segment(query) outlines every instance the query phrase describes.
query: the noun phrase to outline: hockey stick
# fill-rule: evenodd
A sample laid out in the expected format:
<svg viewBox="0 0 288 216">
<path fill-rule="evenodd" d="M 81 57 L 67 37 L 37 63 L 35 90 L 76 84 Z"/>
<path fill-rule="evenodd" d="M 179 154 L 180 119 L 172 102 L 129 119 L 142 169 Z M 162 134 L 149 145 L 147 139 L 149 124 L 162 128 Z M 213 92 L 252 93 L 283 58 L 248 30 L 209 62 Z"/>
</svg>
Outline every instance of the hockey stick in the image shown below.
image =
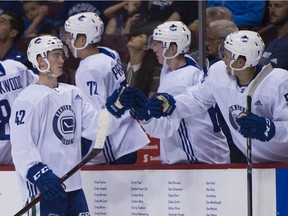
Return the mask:
<svg viewBox="0 0 288 216">
<path fill-rule="evenodd" d="M 63 183 L 75 173 L 79 170 L 87 163 L 102 151 L 105 143 L 106 136 L 109 125 L 110 120 L 110 115 L 108 111 L 106 110 L 102 110 L 99 112 L 98 121 L 97 132 L 95 144 L 92 151 L 79 163 L 69 171 L 63 176 L 59 179 L 61 184 Z M 29 203 L 14 215 L 15 216 L 21 216 L 36 204 L 43 198 L 43 195 L 39 194 L 36 198 Z"/>
<path fill-rule="evenodd" d="M 247 138 L 247 204 L 248 216 L 252 216 L 253 214 L 253 205 L 252 186 L 252 161 L 251 154 L 252 150 L 251 145 L 251 138 Z M 254 80 L 249 89 L 247 95 L 247 106 L 246 115 L 251 115 L 251 107 L 252 97 L 254 93 L 258 86 L 261 82 L 273 69 L 272 65 L 268 64 L 257 76 Z"/>
</svg>

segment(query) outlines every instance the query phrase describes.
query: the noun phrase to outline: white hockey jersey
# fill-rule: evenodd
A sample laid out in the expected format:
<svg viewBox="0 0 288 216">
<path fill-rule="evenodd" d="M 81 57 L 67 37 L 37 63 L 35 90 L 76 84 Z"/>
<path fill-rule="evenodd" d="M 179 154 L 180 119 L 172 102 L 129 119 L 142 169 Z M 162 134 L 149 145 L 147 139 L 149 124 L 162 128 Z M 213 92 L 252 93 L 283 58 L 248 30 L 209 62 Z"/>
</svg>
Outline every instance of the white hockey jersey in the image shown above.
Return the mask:
<svg viewBox="0 0 288 216">
<path fill-rule="evenodd" d="M 186 163 L 230 163 L 230 159 L 229 148 L 226 139 L 217 122 L 211 119 L 216 119 L 214 110 L 211 108 L 210 113 L 207 111 L 200 113 L 192 117 L 178 118 L 163 118 L 157 119 L 153 118 L 147 122 L 143 121 L 142 125 L 149 134 L 154 137 L 160 138 L 160 154 L 161 162 L 165 164 Z M 167 92 L 174 96 L 183 93 L 187 87 L 193 86 L 203 81 L 204 73 L 192 58 L 186 55 L 186 65 L 176 70 L 170 71 L 168 65 L 164 63 L 160 76 L 160 85 L 157 92 Z M 178 110 L 178 104 L 176 104 Z"/>
<path fill-rule="evenodd" d="M 36 83 L 38 80 L 38 75 L 36 75 L 20 62 L 12 60 L 6 60 L 4 61 L 0 61 L 0 165 L 12 165 L 11 147 L 10 138 L 10 133 L 9 120 L 11 112 L 11 107 L 15 99 L 20 92 L 27 86 L 32 83 Z"/>
<path fill-rule="evenodd" d="M 26 180 L 27 170 L 36 163 L 41 162 L 48 165 L 51 170 L 58 176 L 61 177 L 69 171 L 82 160 L 81 155 L 81 137 L 94 141 L 96 138 L 96 131 L 98 120 L 97 111 L 88 101 L 80 90 L 76 86 L 60 83 L 58 87 L 53 89 L 43 85 L 31 84 L 18 95 L 12 107 L 10 122 L 11 132 L 12 155 L 24 199 L 37 193 L 34 185 Z M 73 191 L 81 188 L 81 184 L 80 171 L 78 171 L 65 182 L 66 187 L 66 191 Z M 111 115 L 108 132 L 114 131 L 119 126 L 119 121 Z"/>
<path fill-rule="evenodd" d="M 104 108 L 107 97 L 111 95 L 115 89 L 119 88 L 121 84 L 125 86 L 126 82 L 124 72 L 121 65 L 119 54 L 115 51 L 106 47 L 98 47 L 100 53 L 93 55 L 87 57 L 81 61 L 75 75 L 76 86 L 80 88 L 88 98 L 91 103 L 98 109 Z M 138 122 L 133 119 L 127 111 L 121 118 L 121 122 L 119 128 L 111 135 L 106 139 L 104 151 L 103 151 L 94 159 L 89 164 L 107 163 L 115 160 L 124 155 L 137 150 L 149 143 L 149 140 L 146 134 L 140 126 Z"/>
<path fill-rule="evenodd" d="M 216 102 L 218 105 L 230 129 L 235 143 L 240 150 L 246 155 L 246 139 L 237 131 L 239 127 L 234 119 L 241 113 L 246 112 L 246 101 L 247 93 L 253 80 L 246 86 L 240 87 L 237 83 L 236 77 L 227 74 L 226 70 L 226 66 L 223 61 L 219 61 L 211 66 L 208 78 L 203 84 L 195 86 L 184 93 L 176 97 L 176 108 L 171 117 L 185 117 L 197 114 L 206 109 Z M 288 73 L 286 70 L 275 68 L 267 77 L 263 79 L 257 88 L 252 98 L 252 106 L 251 110 L 254 114 L 268 118 L 274 122 L 276 132 L 274 137 L 268 142 L 262 142 L 253 138 L 252 142 L 252 160 L 254 163 L 261 162 L 288 162 Z"/>
</svg>

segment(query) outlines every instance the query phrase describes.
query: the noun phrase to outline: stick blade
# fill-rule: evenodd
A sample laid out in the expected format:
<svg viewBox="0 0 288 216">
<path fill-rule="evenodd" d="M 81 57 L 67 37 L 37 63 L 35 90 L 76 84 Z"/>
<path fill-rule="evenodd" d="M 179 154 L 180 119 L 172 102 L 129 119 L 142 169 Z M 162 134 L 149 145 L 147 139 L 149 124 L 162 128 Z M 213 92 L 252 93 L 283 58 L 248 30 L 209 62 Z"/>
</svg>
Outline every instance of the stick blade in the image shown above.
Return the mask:
<svg viewBox="0 0 288 216">
<path fill-rule="evenodd" d="M 97 130 L 96 139 L 94 147 L 94 149 L 103 149 L 105 142 L 109 126 L 110 122 L 110 117 L 111 117 L 109 112 L 105 109 L 99 111 L 98 120 Z"/>
</svg>

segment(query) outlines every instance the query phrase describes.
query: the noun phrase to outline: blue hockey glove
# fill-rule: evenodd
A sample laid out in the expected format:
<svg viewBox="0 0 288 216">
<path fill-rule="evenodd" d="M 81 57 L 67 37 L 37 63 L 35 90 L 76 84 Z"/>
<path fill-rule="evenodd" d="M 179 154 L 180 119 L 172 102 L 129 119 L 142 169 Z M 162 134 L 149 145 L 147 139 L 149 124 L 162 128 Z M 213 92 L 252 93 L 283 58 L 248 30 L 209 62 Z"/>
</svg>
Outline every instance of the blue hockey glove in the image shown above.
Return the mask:
<svg viewBox="0 0 288 216">
<path fill-rule="evenodd" d="M 137 91 L 141 91 L 139 89 L 128 87 L 126 87 L 122 93 L 119 100 L 122 105 L 126 107 L 133 108 L 136 104 L 137 95 L 136 94 Z"/>
<path fill-rule="evenodd" d="M 152 117 L 159 118 L 162 116 L 167 116 L 171 115 L 176 107 L 175 102 L 176 104 L 176 102 L 172 95 L 171 95 L 167 93 L 155 93 L 151 98 L 148 103 L 149 111 L 150 109 L 150 114 Z"/>
<path fill-rule="evenodd" d="M 239 132 L 246 138 L 258 139 L 259 140 L 264 142 L 268 142 L 275 134 L 275 126 L 273 122 L 269 119 L 253 114 L 249 115 L 240 117 L 235 119 L 237 123 L 240 127 Z"/>
<path fill-rule="evenodd" d="M 40 192 L 46 200 L 51 200 L 56 197 L 60 196 L 62 197 L 66 197 L 66 194 L 60 182 L 60 178 L 53 173 L 51 169 L 46 165 L 41 163 L 38 163 L 30 168 L 28 171 L 27 178 L 30 182 L 37 186 Z"/>
<path fill-rule="evenodd" d="M 131 109 L 130 113 L 133 118 L 136 118 L 140 120 L 144 120 L 148 121 L 151 118 L 149 109 L 148 104 L 148 100 L 147 98 L 142 91 L 136 88 L 126 88 L 124 92 L 121 96 L 120 99 L 121 103 L 125 104 L 126 106 L 130 106 Z"/>
<path fill-rule="evenodd" d="M 120 102 L 120 96 L 123 92 L 124 91 L 124 87 L 121 86 L 121 87 L 115 90 L 114 91 L 111 96 L 108 97 L 106 101 L 106 107 L 109 112 L 115 116 L 119 118 L 125 113 L 125 111 L 129 109 L 129 107 L 125 106 L 123 106 Z"/>
</svg>

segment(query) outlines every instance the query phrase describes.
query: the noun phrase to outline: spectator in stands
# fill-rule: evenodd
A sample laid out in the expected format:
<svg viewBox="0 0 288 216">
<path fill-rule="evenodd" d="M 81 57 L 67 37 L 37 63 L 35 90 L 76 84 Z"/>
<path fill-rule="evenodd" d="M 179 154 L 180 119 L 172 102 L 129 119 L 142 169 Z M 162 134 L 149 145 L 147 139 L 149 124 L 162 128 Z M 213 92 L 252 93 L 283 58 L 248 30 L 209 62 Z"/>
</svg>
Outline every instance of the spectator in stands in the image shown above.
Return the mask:
<svg viewBox="0 0 288 216">
<path fill-rule="evenodd" d="M 162 1 L 156 0 L 150 1 L 142 1 L 137 11 L 136 10 L 129 21 L 131 21 L 131 25 L 130 29 L 137 28 L 142 27 L 140 26 L 146 23 L 146 22 L 155 24 L 156 23 L 161 23 L 167 21 L 177 20 L 178 21 L 180 20 L 185 23 L 190 23 L 198 17 L 198 3 L 195 1 L 182 1 L 160 0 Z"/>
<path fill-rule="evenodd" d="M 38 34 L 40 36 L 46 35 L 50 35 L 54 36 L 59 37 L 59 30 L 58 26 L 57 26 L 52 23 L 44 23 L 40 28 Z"/>
<path fill-rule="evenodd" d="M 215 6 L 215 7 L 206 8 L 206 37 L 210 37 L 205 40 L 205 42 L 207 49 L 207 54 L 209 58 L 207 59 L 206 60 L 206 64 L 203 68 L 205 72 L 209 69 L 209 65 L 210 65 L 216 61 L 220 59 L 218 59 L 213 58 L 218 56 L 218 48 L 223 39 L 221 41 L 221 38 L 225 38 L 226 34 L 225 32 L 229 32 L 230 29 L 231 31 L 231 26 L 233 29 L 235 25 L 232 19 L 232 13 L 228 8 L 219 6 Z M 194 35 L 194 39 L 198 39 L 199 35 L 198 37 L 199 20 L 196 20 L 188 26 L 191 31 L 191 34 Z M 190 55 L 197 61 L 199 61 L 199 52 L 197 48 L 198 46 L 195 47 L 191 46 L 190 48 L 192 52 L 191 53 Z M 227 20 L 225 21 L 221 21 L 220 23 L 212 24 L 216 26 L 212 28 L 211 31 L 215 30 L 217 31 L 212 32 L 211 36 L 209 30 L 210 32 L 209 24 L 214 21 L 216 21 L 217 20 Z M 221 25 L 226 24 L 228 25 L 227 30 Z M 215 29 L 218 28 L 220 27 L 219 32 Z M 219 34 L 220 36 L 217 35 Z"/>
<path fill-rule="evenodd" d="M 286 53 L 288 49 L 288 1 L 282 1 L 270 0 L 269 3 L 269 15 L 270 23 L 274 25 L 276 27 L 277 33 L 277 38 L 271 41 L 267 46 L 264 51 L 262 58 L 261 57 L 260 63 L 264 65 L 269 63 L 270 62 L 272 63 L 274 67 L 277 67 L 282 68 L 288 70 L 288 59 L 286 55 Z"/>
<path fill-rule="evenodd" d="M 83 12 L 69 17 L 65 23 L 64 27 L 68 37 L 63 38 L 75 58 L 80 58 L 81 60 L 76 72 L 75 77 L 76 85 L 82 90 L 89 100 L 97 110 L 102 109 L 105 105 L 106 100 L 108 95 L 112 94 L 113 90 L 119 87 L 127 84 L 119 55 L 116 51 L 106 47 L 101 47 L 97 45 L 100 40 L 104 31 L 104 25 L 98 14 L 91 12 Z M 139 124 L 128 113 L 121 119 L 121 123 L 119 127 L 114 133 L 107 137 L 107 141 L 104 148 L 103 152 L 89 164 L 103 163 L 118 164 L 132 164 L 136 162 L 137 158 L 137 150 L 149 143 L 149 140 Z"/>
<path fill-rule="evenodd" d="M 228 8 L 220 6 L 216 6 L 214 7 L 206 8 L 206 24 L 207 26 L 210 22 L 222 19 L 231 20 L 232 22 L 232 13 Z M 188 27 L 191 31 L 192 38 L 194 38 L 194 40 L 192 40 L 190 47 L 191 51 L 193 51 L 194 52 L 192 56 L 193 57 L 197 60 L 199 58 L 198 48 L 199 28 L 199 20 L 197 19 L 190 23 Z"/>
<path fill-rule="evenodd" d="M 155 54 L 152 49 L 149 49 L 148 44 L 148 39 L 154 30 L 155 26 L 148 23 L 146 23 L 134 32 L 132 32 L 133 37 L 128 41 L 127 46 L 129 53 L 129 60 L 128 65 L 123 65 L 125 71 L 126 77 L 127 83 L 128 81 L 129 86 L 133 87 L 138 88 L 148 97 L 157 91 L 159 84 L 160 66 L 157 59 Z"/>
<path fill-rule="evenodd" d="M 103 13 L 109 20 L 105 28 L 105 34 L 129 34 L 130 32 L 131 19 L 133 15 L 139 11 L 139 8 L 141 4 L 141 0 L 128 1 L 126 0 L 124 1 L 118 2 L 111 6 L 105 9 Z"/>
<path fill-rule="evenodd" d="M 216 6 L 212 7 L 206 8 L 206 24 L 208 24 L 213 21 L 222 19 L 231 20 L 232 22 L 232 13 L 228 8 L 221 6 Z M 190 23 L 188 27 L 193 32 L 191 33 L 196 32 L 198 35 L 199 23 L 199 19 L 195 20 L 191 23 Z"/>
<path fill-rule="evenodd" d="M 22 4 L 23 4 L 23 8 L 25 15 L 25 29 L 24 36 L 27 37 L 34 37 L 38 36 L 39 32 L 40 29 L 42 25 L 48 23 L 52 23 L 52 20 L 47 18 L 47 16 L 49 13 L 49 9 L 47 5 L 40 1 L 28 1 L 24 0 Z"/>
<path fill-rule="evenodd" d="M 7 11 L 12 12 L 16 14 L 20 17 L 24 17 L 24 14 L 22 6 L 22 0 L 15 0 L 11 1 L 0 1 L 0 15 L 3 11 Z"/>
<path fill-rule="evenodd" d="M 266 4 L 264 0 L 250 1 L 240 1 L 220 0 L 208 0 L 207 3 L 207 8 L 214 6 L 223 6 L 228 8 L 232 13 L 232 18 L 234 23 L 239 27 L 249 28 L 257 26 L 261 26 L 262 24 L 265 12 L 265 4 Z"/>
<path fill-rule="evenodd" d="M 154 137 L 160 138 L 160 156 L 162 164 L 191 163 L 230 163 L 229 149 L 224 135 L 219 127 L 213 108 L 194 117 L 182 118 L 151 118 L 146 105 L 147 99 L 143 93 L 139 89 L 127 87 L 124 91 L 123 96 L 128 96 L 119 100 L 124 107 L 131 107 L 130 111 L 134 116 L 140 120 L 141 124 L 148 134 Z M 191 33 L 187 26 L 183 23 L 179 21 L 169 21 L 157 26 L 153 33 L 153 40 L 151 40 L 151 45 L 162 67 L 158 92 L 168 92 L 175 96 L 181 94 L 185 89 L 193 86 L 202 81 L 204 76 L 204 72 L 191 57 L 185 54 L 189 49 Z M 118 96 L 115 90 L 111 97 L 111 101 Z M 106 100 L 108 105 L 110 100 Z M 108 111 L 110 106 L 107 106 Z"/>
<path fill-rule="evenodd" d="M 58 16 L 55 17 L 55 23 L 60 27 L 64 26 L 64 22 L 71 16 L 77 14 L 81 12 L 93 12 L 100 16 L 106 26 L 107 18 L 103 15 L 103 11 L 108 7 L 114 4 L 117 1 L 104 1 L 100 0 L 92 1 L 76 1 L 64 0 L 64 1 L 59 10 Z"/>
<path fill-rule="evenodd" d="M 238 31 L 238 29 L 234 22 L 226 19 L 222 19 L 220 20 L 210 21 L 207 26 L 206 31 L 206 40 L 207 56 L 209 64 L 210 65 L 206 65 L 207 69 L 208 70 L 211 65 L 221 59 L 219 55 L 219 47 L 220 45 L 224 40 L 228 34 Z"/>
<path fill-rule="evenodd" d="M 2 61 L 8 59 L 12 59 L 18 61 L 22 63 L 29 68 L 32 69 L 33 67 L 27 58 L 26 53 L 21 52 L 17 47 L 17 43 L 22 36 L 23 36 L 24 30 L 24 22 L 22 18 L 21 18 L 17 15 L 11 12 L 5 11 L 4 12 L 0 14 L 0 60 Z"/>
</svg>

